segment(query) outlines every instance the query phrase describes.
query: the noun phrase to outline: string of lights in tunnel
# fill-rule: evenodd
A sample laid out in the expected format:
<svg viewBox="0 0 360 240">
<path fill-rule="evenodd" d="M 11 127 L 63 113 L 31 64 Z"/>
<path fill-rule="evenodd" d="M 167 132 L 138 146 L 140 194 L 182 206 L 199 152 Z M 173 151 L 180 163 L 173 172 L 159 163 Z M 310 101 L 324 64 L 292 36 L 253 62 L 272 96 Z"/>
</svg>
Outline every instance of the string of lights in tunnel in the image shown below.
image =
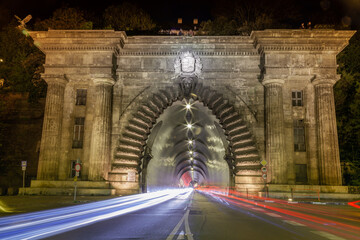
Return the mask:
<svg viewBox="0 0 360 240">
<path fill-rule="evenodd" d="M 193 123 L 192 103 L 190 98 L 189 101 L 185 101 L 185 107 L 186 111 L 185 112 L 185 119 L 187 131 L 186 134 L 186 138 L 188 150 L 188 155 L 187 153 L 188 160 L 190 163 L 190 171 L 185 172 L 181 175 L 181 179 L 185 182 L 185 186 L 194 185 L 197 181 L 194 171 L 194 154 L 196 150 L 195 145 L 195 140 L 192 131 L 195 125 L 194 121 Z M 190 178 L 186 177 L 189 173 L 190 172 Z"/>
</svg>

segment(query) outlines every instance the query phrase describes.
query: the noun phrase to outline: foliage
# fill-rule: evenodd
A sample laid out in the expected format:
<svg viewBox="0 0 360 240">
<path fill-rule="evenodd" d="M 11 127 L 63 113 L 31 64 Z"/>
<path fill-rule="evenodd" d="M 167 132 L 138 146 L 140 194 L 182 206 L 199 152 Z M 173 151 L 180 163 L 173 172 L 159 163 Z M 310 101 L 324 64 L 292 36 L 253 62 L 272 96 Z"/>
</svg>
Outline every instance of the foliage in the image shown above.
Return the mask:
<svg viewBox="0 0 360 240">
<path fill-rule="evenodd" d="M 6 126 L 4 122 L 2 121 L 0 121 L 0 175 L 4 175 L 7 169 L 6 163 L 4 160 L 3 162 L 5 150 L 4 147 L 4 142 L 6 134 Z M 5 102 L 3 98 L 1 96 L 0 99 L 0 113 L 3 113 L 5 108 Z"/>
<path fill-rule="evenodd" d="M 92 22 L 88 21 L 84 18 L 84 14 L 83 11 L 73 8 L 67 8 L 63 7 L 56 10 L 54 12 L 51 18 L 43 20 L 44 21 L 37 21 L 34 26 L 35 31 L 36 30 L 61 29 L 92 29 Z"/>
<path fill-rule="evenodd" d="M 232 6 L 226 9 L 218 10 L 217 16 L 214 21 L 209 21 L 201 23 L 199 31 L 201 35 L 249 35 L 254 30 L 261 30 L 271 28 L 290 28 L 296 23 L 300 22 L 299 18 L 300 14 L 295 4 L 288 4 L 288 1 L 283 1 L 269 2 L 258 0 L 244 0 L 243 2 L 235 1 L 231 3 L 227 3 L 227 5 L 232 4 Z"/>
<path fill-rule="evenodd" d="M 341 74 L 341 78 L 334 87 L 334 91 L 336 107 L 337 122 L 338 128 L 339 144 L 341 161 L 352 167 L 352 173 L 347 178 L 347 184 L 360 185 L 360 116 L 360 39 L 360 35 L 358 31 L 343 52 L 339 54 L 338 58 L 339 68 L 339 73 Z"/>
<path fill-rule="evenodd" d="M 234 35 L 238 34 L 237 25 L 235 21 L 222 16 L 219 16 L 221 17 L 217 17 L 214 21 L 209 20 L 200 24 L 200 28 L 199 35 Z"/>
<path fill-rule="evenodd" d="M 154 29 L 156 25 L 151 18 L 149 14 L 148 14 L 142 9 L 130 3 L 126 2 L 115 6 L 111 6 L 106 9 L 104 13 L 104 19 L 106 28 L 112 28 L 116 30 L 127 31 L 146 31 Z"/>
<path fill-rule="evenodd" d="M 0 57 L 2 61 L 0 64 L 0 79 L 4 79 L 4 85 L 0 90 L 3 92 L 29 92 L 29 101 L 36 101 L 39 97 L 44 96 L 46 84 L 40 77 L 40 73 L 42 70 L 42 65 L 44 61 L 44 54 L 39 49 L 34 46 L 32 39 L 25 35 L 26 29 L 22 32 L 15 27 L 16 23 L 14 22 L 6 27 L 0 34 Z"/>
</svg>

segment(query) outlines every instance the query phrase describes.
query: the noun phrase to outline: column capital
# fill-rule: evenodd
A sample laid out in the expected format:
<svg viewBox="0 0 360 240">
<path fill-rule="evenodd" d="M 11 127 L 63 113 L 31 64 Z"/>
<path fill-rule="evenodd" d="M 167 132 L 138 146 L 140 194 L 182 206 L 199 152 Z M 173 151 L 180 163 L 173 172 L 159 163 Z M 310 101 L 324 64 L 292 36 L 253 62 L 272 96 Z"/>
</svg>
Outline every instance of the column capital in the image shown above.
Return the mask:
<svg viewBox="0 0 360 240">
<path fill-rule="evenodd" d="M 264 78 L 262 82 L 263 85 L 266 86 L 272 84 L 274 84 L 283 85 L 285 81 L 282 79 L 276 79 Z"/>
<path fill-rule="evenodd" d="M 111 86 L 115 84 L 115 80 L 113 78 L 103 77 L 94 77 L 96 78 L 92 78 L 93 83 L 96 85 L 111 85 Z"/>
<path fill-rule="evenodd" d="M 337 75 L 339 74 L 332 76 L 315 76 L 311 81 L 311 82 L 314 86 L 321 85 L 329 85 L 333 86 L 341 77 L 341 75 Z"/>
<path fill-rule="evenodd" d="M 41 74 L 41 77 L 45 80 L 47 84 L 49 84 L 53 83 L 63 85 L 65 86 L 69 81 L 70 80 L 66 79 L 65 75 L 57 74 Z"/>
</svg>

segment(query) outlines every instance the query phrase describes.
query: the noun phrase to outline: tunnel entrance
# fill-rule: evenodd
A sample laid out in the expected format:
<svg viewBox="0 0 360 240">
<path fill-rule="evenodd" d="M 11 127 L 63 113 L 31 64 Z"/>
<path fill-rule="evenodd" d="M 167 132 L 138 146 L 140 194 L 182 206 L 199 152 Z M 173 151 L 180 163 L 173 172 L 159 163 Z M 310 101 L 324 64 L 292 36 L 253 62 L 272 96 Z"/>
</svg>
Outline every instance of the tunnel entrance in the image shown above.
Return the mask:
<svg viewBox="0 0 360 240">
<path fill-rule="evenodd" d="M 158 90 L 141 98 L 132 115 L 124 126 L 116 148 L 109 178 L 111 185 L 120 193 L 147 192 L 147 187 L 155 189 L 162 187 L 174 187 L 201 184 L 211 184 L 241 188 L 245 184 L 255 184 L 259 188 L 263 187 L 263 180 L 261 176 L 261 165 L 258 151 L 252 135 L 241 115 L 224 95 L 198 82 L 190 84 L 188 89 L 181 85 Z M 187 103 L 191 104 L 191 109 L 186 108 Z M 187 123 L 192 125 L 187 129 Z"/>
<path fill-rule="evenodd" d="M 151 159 L 148 163 L 144 165 L 141 173 L 142 187 L 142 191 L 153 191 L 173 187 L 186 187 L 200 185 L 212 185 L 228 187 L 230 183 L 230 178 L 229 165 L 224 159 L 226 152 L 227 143 L 223 129 L 219 128 L 219 122 L 211 111 L 198 101 L 184 99 L 181 101 L 177 101 L 170 107 L 168 107 L 158 119 L 147 141 L 147 153 L 151 155 Z"/>
</svg>

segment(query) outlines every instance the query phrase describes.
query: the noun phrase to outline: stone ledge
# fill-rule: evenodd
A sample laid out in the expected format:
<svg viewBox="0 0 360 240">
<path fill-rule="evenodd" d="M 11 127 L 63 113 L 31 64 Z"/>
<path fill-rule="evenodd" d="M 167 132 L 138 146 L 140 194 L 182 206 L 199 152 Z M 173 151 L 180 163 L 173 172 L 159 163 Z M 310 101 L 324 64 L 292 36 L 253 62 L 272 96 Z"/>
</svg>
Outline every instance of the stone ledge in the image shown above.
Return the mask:
<svg viewBox="0 0 360 240">
<path fill-rule="evenodd" d="M 294 193 L 293 196 L 295 202 L 297 198 L 298 199 L 316 199 L 320 198 L 320 200 L 325 199 L 344 200 L 349 200 L 358 199 L 360 198 L 360 194 L 337 193 L 322 193 L 318 194 L 300 193 Z M 267 197 L 273 198 L 277 198 L 288 199 L 292 197 L 291 192 L 269 192 L 269 196 Z M 265 193 L 261 192 L 262 197 L 265 197 Z"/>
<path fill-rule="evenodd" d="M 298 193 L 302 193 L 300 192 L 306 193 L 310 192 L 317 193 L 317 192 L 324 193 L 334 193 L 339 194 L 337 193 L 347 194 L 348 192 L 348 187 L 346 186 L 337 186 L 317 185 L 290 185 L 272 184 L 268 184 L 269 193 L 270 192 L 291 192 L 291 189 L 293 189 L 293 192 Z"/>
<path fill-rule="evenodd" d="M 31 187 L 29 188 L 70 188 L 74 187 L 74 181 L 68 180 L 70 181 L 59 181 L 39 180 L 32 180 L 31 183 Z M 103 181 L 77 181 L 77 188 L 97 189 L 98 188 L 105 189 L 110 188 L 109 182 Z"/>
<path fill-rule="evenodd" d="M 74 195 L 74 188 L 37 188 L 32 187 L 28 188 L 20 188 L 19 191 L 19 195 L 66 195 L 64 196 L 69 195 L 69 196 Z M 109 189 L 104 189 L 98 188 L 100 189 L 88 188 L 77 188 L 77 190 L 76 194 L 79 196 L 105 196 L 114 195 L 114 193 L 113 189 L 107 188 Z"/>
</svg>

